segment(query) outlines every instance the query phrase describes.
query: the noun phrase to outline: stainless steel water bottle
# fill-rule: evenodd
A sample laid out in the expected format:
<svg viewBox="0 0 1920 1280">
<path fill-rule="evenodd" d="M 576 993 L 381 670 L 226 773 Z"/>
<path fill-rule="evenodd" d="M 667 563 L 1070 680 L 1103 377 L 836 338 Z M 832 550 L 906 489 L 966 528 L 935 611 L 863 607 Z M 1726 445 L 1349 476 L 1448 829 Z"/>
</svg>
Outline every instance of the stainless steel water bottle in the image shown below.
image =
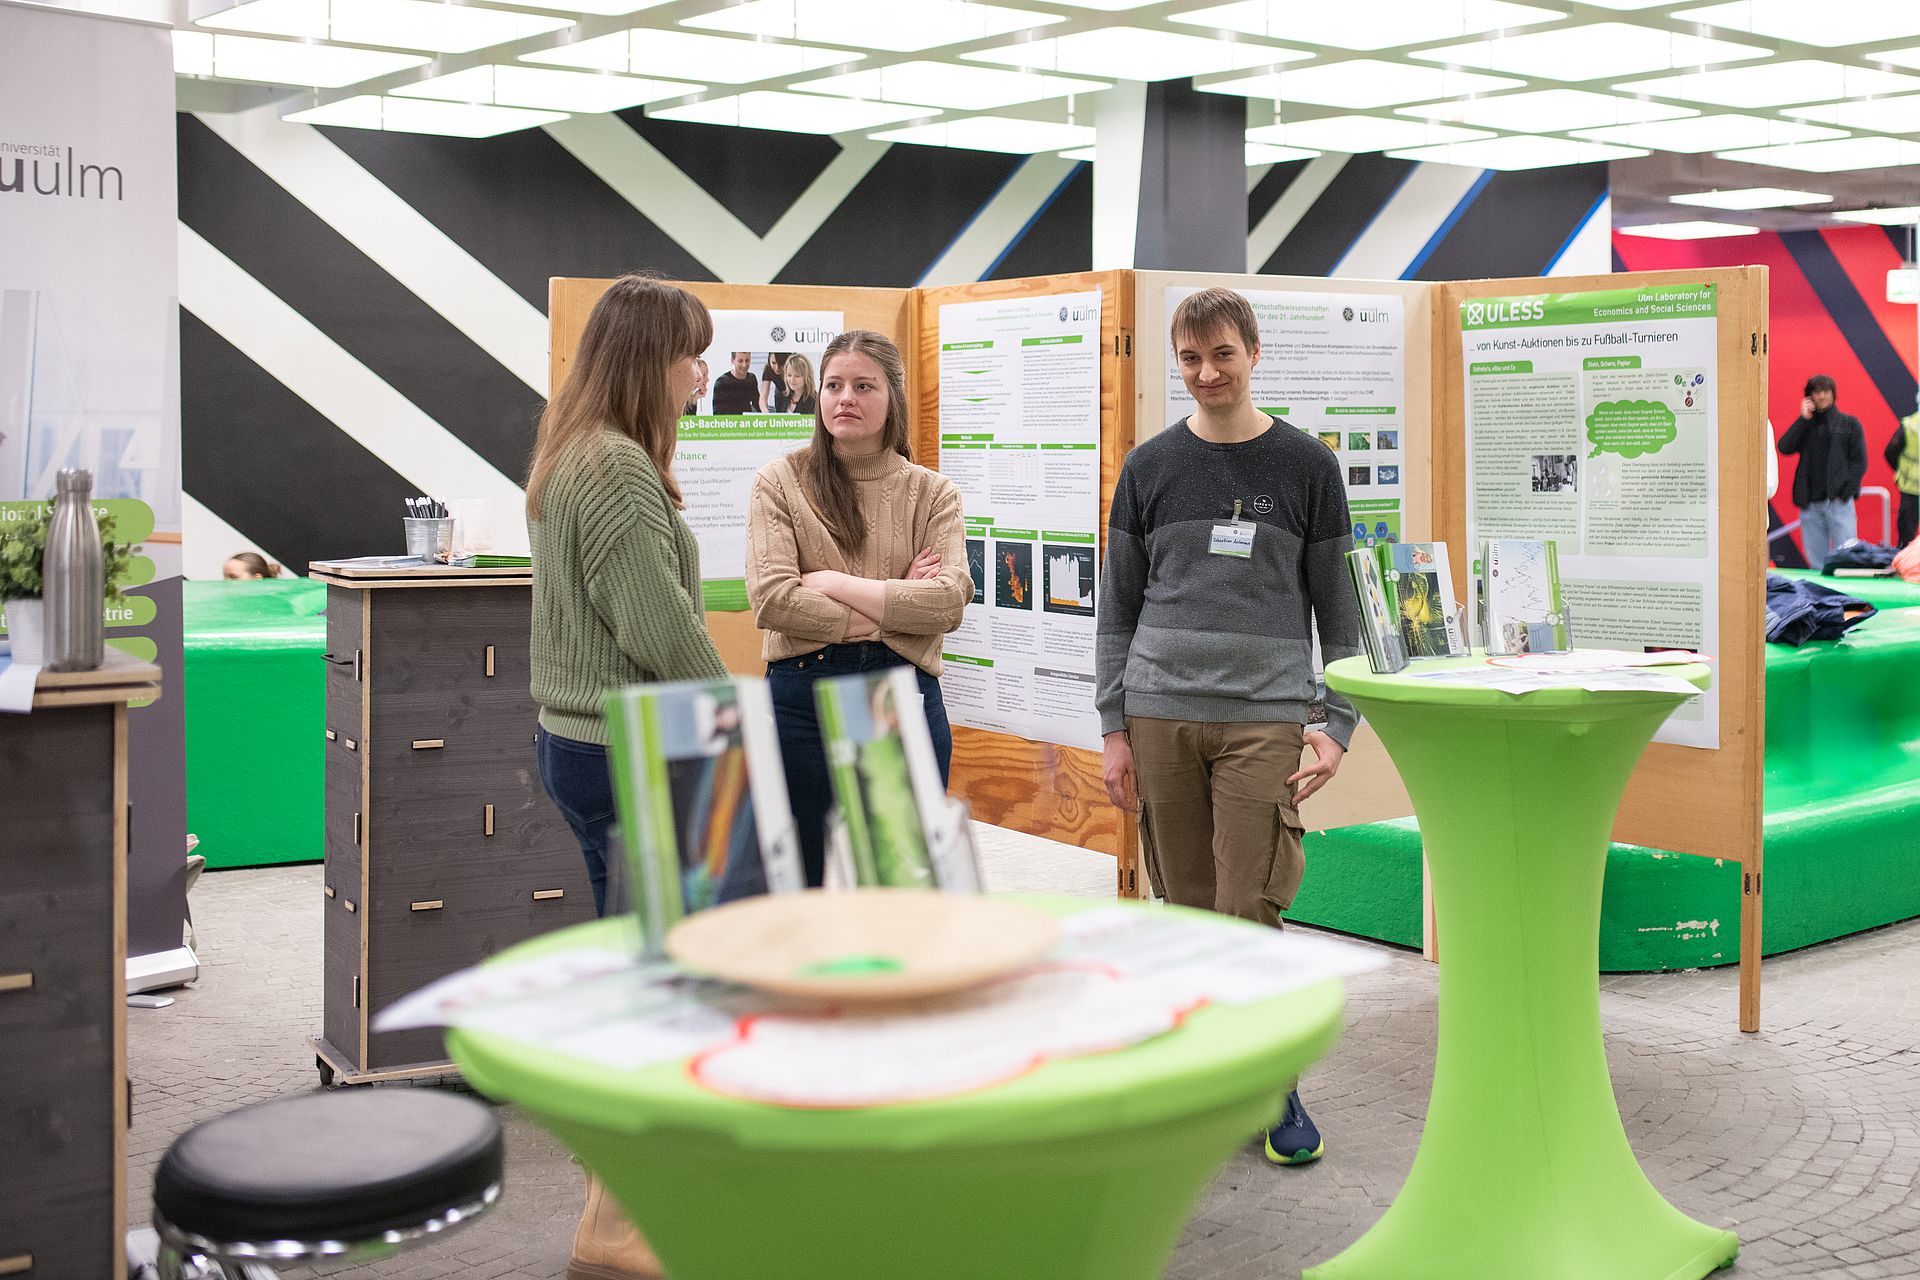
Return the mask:
<svg viewBox="0 0 1920 1280">
<path fill-rule="evenodd" d="M 53 513 L 47 535 L 43 565 L 47 665 L 52 672 L 90 670 L 100 667 L 104 658 L 104 606 L 105 588 L 102 539 L 92 508 L 90 471 L 65 468 L 58 473 Z"/>
</svg>

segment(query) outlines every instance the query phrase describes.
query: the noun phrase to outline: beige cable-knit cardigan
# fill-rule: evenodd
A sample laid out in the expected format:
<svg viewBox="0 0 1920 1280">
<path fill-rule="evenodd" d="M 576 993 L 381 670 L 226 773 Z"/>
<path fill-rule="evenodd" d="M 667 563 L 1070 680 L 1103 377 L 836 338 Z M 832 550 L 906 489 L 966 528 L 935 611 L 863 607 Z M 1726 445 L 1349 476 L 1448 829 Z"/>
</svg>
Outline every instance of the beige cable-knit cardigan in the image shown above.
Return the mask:
<svg viewBox="0 0 1920 1280">
<path fill-rule="evenodd" d="M 843 460 L 854 482 L 869 532 L 863 554 L 849 562 L 806 498 L 801 476 L 805 449 L 768 463 L 756 476 L 749 506 L 746 587 L 756 624 L 767 632 L 762 656 L 770 662 L 807 653 L 844 640 L 852 609 L 800 583 L 802 573 L 833 570 L 886 581 L 880 641 L 929 675 L 940 676 L 943 637 L 958 626 L 975 589 L 967 565 L 960 493 L 950 480 L 893 452 Z M 909 582 L 902 577 L 921 550 L 931 547 L 942 557 L 937 577 Z"/>
</svg>

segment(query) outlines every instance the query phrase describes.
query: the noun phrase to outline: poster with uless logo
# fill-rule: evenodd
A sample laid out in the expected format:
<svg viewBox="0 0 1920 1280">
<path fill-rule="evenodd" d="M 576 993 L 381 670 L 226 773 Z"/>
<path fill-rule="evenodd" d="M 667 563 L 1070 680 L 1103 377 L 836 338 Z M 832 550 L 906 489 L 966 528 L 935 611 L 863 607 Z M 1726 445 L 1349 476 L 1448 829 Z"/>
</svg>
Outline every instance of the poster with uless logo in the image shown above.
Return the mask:
<svg viewBox="0 0 1920 1280">
<path fill-rule="evenodd" d="M 1346 486 L 1354 545 L 1367 546 L 1400 541 L 1407 479 L 1403 435 L 1405 396 L 1404 303 L 1399 295 L 1242 289 L 1240 293 L 1253 305 L 1262 351 L 1250 377 L 1255 407 L 1317 438 L 1337 456 Z M 1170 352 L 1165 383 L 1165 421 L 1169 427 L 1195 410 L 1182 378 L 1177 353 Z M 1169 319 L 1180 302 L 1200 289 L 1174 285 L 1166 290 L 1165 305 Z"/>
<path fill-rule="evenodd" d="M 1466 300 L 1461 306 L 1466 422 L 1468 560 L 1487 537 L 1554 541 L 1575 647 L 1629 649 L 1684 647 L 1711 654 L 1718 652 L 1717 421 L 1717 289 L 1710 283 Z M 1711 690 L 1674 712 L 1655 740 L 1710 749 L 1719 746 L 1717 691 Z"/>
<path fill-rule="evenodd" d="M 713 311 L 714 338 L 698 365 L 700 379 L 679 423 L 674 472 L 686 503 L 684 514 L 698 541 L 705 609 L 740 612 L 749 608 L 744 582 L 747 514 L 754 476 L 763 465 L 808 443 L 814 432 L 823 349 L 842 331 L 844 316 L 839 311 Z"/>
<path fill-rule="evenodd" d="M 945 642 L 943 690 L 951 722 L 1089 750 L 1101 746 L 1093 697 L 1100 474 L 1100 291 L 942 305 L 938 316 L 940 469 L 962 493 L 974 596 L 961 625 Z"/>
</svg>

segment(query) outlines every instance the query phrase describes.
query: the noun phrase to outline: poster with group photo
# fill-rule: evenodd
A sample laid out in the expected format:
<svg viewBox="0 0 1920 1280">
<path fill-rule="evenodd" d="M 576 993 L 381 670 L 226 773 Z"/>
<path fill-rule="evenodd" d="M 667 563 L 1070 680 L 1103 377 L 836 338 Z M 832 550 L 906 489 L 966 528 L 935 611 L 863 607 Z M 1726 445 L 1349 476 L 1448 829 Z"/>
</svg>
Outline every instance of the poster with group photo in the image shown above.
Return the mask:
<svg viewBox="0 0 1920 1280">
<path fill-rule="evenodd" d="M 1719 650 L 1717 509 L 1717 290 L 1712 284 L 1467 300 L 1460 311 L 1466 388 L 1467 540 L 1470 555 L 1483 538 L 1550 539 L 1556 543 L 1573 642 L 1577 647 L 1631 649 L 1683 647 L 1714 655 Z M 1717 688 L 1675 711 L 1655 740 L 1710 749 L 1719 747 Z"/>
<path fill-rule="evenodd" d="M 713 311 L 714 337 L 699 366 L 700 379 L 680 421 L 674 471 L 686 501 L 685 515 L 698 540 L 706 610 L 737 611 L 748 609 L 744 580 L 747 514 L 753 479 L 761 466 L 807 443 L 814 431 L 822 353 L 843 326 L 843 313 L 835 311 Z"/>
<path fill-rule="evenodd" d="M 948 637 L 943 687 L 951 722 L 1086 749 L 1101 746 L 1093 691 L 1100 482 L 1100 292 L 1096 291 L 951 304 L 940 307 L 940 469 L 961 491 L 967 526 L 967 552 L 976 592 L 960 627 Z"/>
<path fill-rule="evenodd" d="M 1406 400 L 1404 306 L 1400 295 L 1240 289 L 1254 309 L 1262 350 L 1250 380 L 1255 407 L 1314 436 L 1338 456 L 1346 485 L 1355 546 L 1401 541 L 1406 482 L 1403 437 Z M 1169 358 L 1165 383 L 1165 421 L 1169 426 L 1195 411 L 1176 360 Z M 1175 285 L 1165 290 L 1166 315 L 1200 287 Z"/>
</svg>

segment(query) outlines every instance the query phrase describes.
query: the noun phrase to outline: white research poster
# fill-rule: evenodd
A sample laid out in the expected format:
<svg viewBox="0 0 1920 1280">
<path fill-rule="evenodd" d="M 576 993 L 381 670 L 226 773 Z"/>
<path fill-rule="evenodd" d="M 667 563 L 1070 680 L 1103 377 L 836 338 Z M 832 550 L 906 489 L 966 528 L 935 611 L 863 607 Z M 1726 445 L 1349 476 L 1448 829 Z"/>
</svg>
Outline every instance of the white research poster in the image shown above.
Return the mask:
<svg viewBox="0 0 1920 1280">
<path fill-rule="evenodd" d="M 1314 435 L 1338 456 L 1346 486 L 1353 537 L 1356 547 L 1400 540 L 1407 483 L 1403 431 L 1406 406 L 1404 304 L 1400 295 L 1237 289 L 1253 307 L 1262 350 L 1251 377 L 1252 400 L 1260 410 Z M 1177 356 L 1170 353 L 1165 382 L 1165 422 L 1169 426 L 1192 413 L 1195 407 L 1181 377 Z M 1169 286 L 1164 297 L 1169 318 L 1180 302 L 1201 290 L 1195 286 Z"/>
<path fill-rule="evenodd" d="M 946 639 L 944 693 L 951 722 L 1091 750 L 1102 745 L 1094 699 L 1096 589 L 1099 571 L 1101 293 L 1094 291 L 941 305 L 939 315 L 940 470 L 960 488 L 967 525 L 967 550 L 976 593 L 961 625 Z"/>
<path fill-rule="evenodd" d="M 698 541 L 705 609 L 737 612 L 749 608 L 744 582 L 747 514 L 754 476 L 761 466 L 807 444 L 813 435 L 822 352 L 843 327 L 843 313 L 835 311 L 711 311 L 715 337 L 702 357 L 702 379 L 680 422 L 674 468 L 686 505 L 684 514 Z"/>
<path fill-rule="evenodd" d="M 1718 653 L 1717 386 L 1717 287 L 1697 284 L 1466 300 L 1461 309 L 1466 414 L 1467 538 L 1470 557 L 1486 537 L 1555 540 L 1574 645 L 1587 648 L 1683 647 L 1709 654 Z M 1719 747 L 1718 684 L 1670 716 L 1655 741 L 1709 749 Z"/>
</svg>

